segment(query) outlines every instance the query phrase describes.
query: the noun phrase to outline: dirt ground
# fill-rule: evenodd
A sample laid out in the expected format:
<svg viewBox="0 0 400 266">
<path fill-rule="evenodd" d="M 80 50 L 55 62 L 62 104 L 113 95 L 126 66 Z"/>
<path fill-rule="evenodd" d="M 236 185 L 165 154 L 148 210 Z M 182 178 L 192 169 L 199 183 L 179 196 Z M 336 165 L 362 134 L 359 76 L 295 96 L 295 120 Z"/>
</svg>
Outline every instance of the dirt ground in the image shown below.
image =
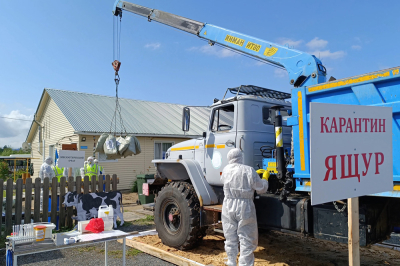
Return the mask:
<svg viewBox="0 0 400 266">
<path fill-rule="evenodd" d="M 334 242 L 318 240 L 313 238 L 302 237 L 295 235 L 271 231 L 260 232 L 259 245 L 255 252 L 255 265 L 268 265 L 281 266 L 292 265 L 325 266 L 348 265 L 348 254 L 347 245 Z M 224 236 L 216 234 L 206 236 L 198 247 L 190 251 L 182 251 L 168 247 L 162 244 L 158 236 L 147 236 L 133 239 L 156 247 L 207 265 L 211 264 L 215 266 L 223 266 L 226 255 L 224 248 Z M 362 247 L 360 251 L 361 259 L 361 265 L 400 265 L 400 252 L 386 248 L 375 246 L 369 247 Z"/>
</svg>

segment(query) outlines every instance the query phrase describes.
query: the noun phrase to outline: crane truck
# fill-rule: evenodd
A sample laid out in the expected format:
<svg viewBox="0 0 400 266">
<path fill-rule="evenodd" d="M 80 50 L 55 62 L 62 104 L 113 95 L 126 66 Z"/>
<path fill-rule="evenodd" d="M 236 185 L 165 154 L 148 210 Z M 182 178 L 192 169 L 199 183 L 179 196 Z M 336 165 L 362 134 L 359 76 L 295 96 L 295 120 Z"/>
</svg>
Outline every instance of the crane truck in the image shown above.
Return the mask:
<svg viewBox="0 0 400 266">
<path fill-rule="evenodd" d="M 400 93 L 400 67 L 393 68 L 338 80 L 331 78 L 327 81 L 327 72 L 321 61 L 314 56 L 294 49 L 210 24 L 204 23 L 155 9 L 145 7 L 124 1 L 116 0 L 113 9 L 114 16 L 121 16 L 123 12 L 129 12 L 172 27 L 195 35 L 208 41 L 210 45 L 219 45 L 287 70 L 292 89 L 291 94 L 250 85 L 244 85 L 228 89 L 221 100 L 215 98 L 210 110 L 209 123 L 201 138 L 188 140 L 172 146 L 167 152 L 165 158 L 151 161 L 156 165 L 156 180 L 164 180 L 153 184 L 157 194 L 155 206 L 155 222 L 157 231 L 163 243 L 169 246 L 182 249 L 189 249 L 195 246 L 204 235 L 206 226 L 217 224 L 221 216 L 221 208 L 224 197 L 222 184 L 220 178 L 223 168 L 228 164 L 227 153 L 233 148 L 239 148 L 244 152 L 244 164 L 261 169 L 259 173 L 270 175 L 268 192 L 254 197 L 259 227 L 313 236 L 317 238 L 347 243 L 347 223 L 346 200 L 311 206 L 310 197 L 310 102 L 376 106 L 391 106 L 393 111 L 393 191 L 361 197 L 359 205 L 360 211 L 360 244 L 365 245 L 386 239 L 392 231 L 393 227 L 400 224 L 400 127 L 400 102 L 396 95 Z M 190 127 L 190 107 L 184 107 L 182 117 L 182 131 L 188 131 Z M 275 133 L 275 128 L 283 128 L 278 137 Z"/>
</svg>

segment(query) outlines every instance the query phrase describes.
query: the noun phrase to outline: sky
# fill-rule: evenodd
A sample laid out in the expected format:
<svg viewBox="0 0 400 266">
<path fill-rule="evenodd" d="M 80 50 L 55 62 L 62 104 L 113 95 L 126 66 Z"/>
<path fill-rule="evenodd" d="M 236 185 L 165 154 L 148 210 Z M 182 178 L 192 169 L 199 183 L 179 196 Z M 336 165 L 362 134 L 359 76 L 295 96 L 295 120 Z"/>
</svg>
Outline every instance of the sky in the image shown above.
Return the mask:
<svg viewBox="0 0 400 266">
<path fill-rule="evenodd" d="M 17 1 L 0 1 L 0 146 L 9 145 L 17 149 L 25 139 L 44 88 L 49 88 L 115 96 L 114 72 L 111 65 L 113 58 L 113 0 L 75 0 L 63 1 L 21 0 Z M 239 32 L 278 44 L 288 44 L 296 49 L 313 54 L 322 60 L 328 72 L 328 77 L 343 78 L 375 71 L 400 65 L 400 54 L 398 50 L 400 38 L 400 17 L 398 13 L 400 1 L 299 1 L 291 0 L 283 1 L 273 0 L 246 1 L 134 0 L 136 4 L 165 11 Z M 125 98 L 192 105 L 211 105 L 214 98 L 222 98 L 227 88 L 242 85 L 253 85 L 288 92 L 292 89 L 286 71 L 264 64 L 252 59 L 215 46 L 211 46 L 197 37 L 129 13 L 124 11 L 122 19 L 120 58 L 121 62 L 119 96 Z"/>
</svg>

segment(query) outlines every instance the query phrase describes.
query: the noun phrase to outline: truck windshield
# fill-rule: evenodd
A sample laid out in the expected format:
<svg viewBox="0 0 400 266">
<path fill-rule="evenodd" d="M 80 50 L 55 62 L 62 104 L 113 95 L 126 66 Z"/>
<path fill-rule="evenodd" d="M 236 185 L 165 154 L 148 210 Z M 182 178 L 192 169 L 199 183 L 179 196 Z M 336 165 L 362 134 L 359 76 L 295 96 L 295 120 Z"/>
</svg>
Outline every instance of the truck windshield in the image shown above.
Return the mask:
<svg viewBox="0 0 400 266">
<path fill-rule="evenodd" d="M 211 130 L 214 132 L 219 132 L 228 131 L 232 129 L 234 125 L 234 105 L 227 105 L 229 106 L 225 106 L 215 109 L 214 108 L 212 124 Z"/>
</svg>

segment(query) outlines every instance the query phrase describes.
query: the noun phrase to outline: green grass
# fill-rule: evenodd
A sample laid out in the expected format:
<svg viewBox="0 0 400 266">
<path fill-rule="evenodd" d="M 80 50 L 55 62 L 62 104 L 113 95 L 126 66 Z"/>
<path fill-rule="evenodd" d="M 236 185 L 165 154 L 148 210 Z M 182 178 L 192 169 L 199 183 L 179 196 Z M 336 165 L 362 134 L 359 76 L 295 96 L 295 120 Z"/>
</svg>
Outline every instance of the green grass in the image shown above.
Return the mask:
<svg viewBox="0 0 400 266">
<path fill-rule="evenodd" d="M 94 246 L 88 246 L 90 247 L 85 247 L 78 249 L 79 253 L 86 252 L 90 252 L 96 250 L 96 247 Z"/>
<path fill-rule="evenodd" d="M 52 230 L 52 232 L 53 234 L 58 233 L 60 233 L 69 232 L 73 230 L 73 227 L 68 228 L 66 227 L 62 227 L 60 228 L 58 229 L 60 230 Z"/>
<path fill-rule="evenodd" d="M 124 222 L 124 223 L 122 227 L 125 227 L 133 225 L 133 223 L 128 221 Z M 117 220 L 116 222 L 118 227 L 120 226 L 121 221 Z"/>
<path fill-rule="evenodd" d="M 154 223 L 154 216 L 150 215 L 148 215 L 144 218 L 140 219 L 133 222 L 133 224 L 138 225 L 153 225 Z"/>
<path fill-rule="evenodd" d="M 116 258 L 122 258 L 123 254 L 123 251 L 121 250 L 115 250 L 113 251 L 108 251 L 108 255 L 113 257 Z M 143 253 L 139 250 L 133 249 L 127 249 L 126 252 L 126 257 L 133 257 L 141 253 Z M 93 249 L 88 250 L 88 251 L 97 250 L 95 251 L 101 254 L 104 254 L 105 252 L 105 250 L 103 249 L 96 249 L 94 246 Z"/>
<path fill-rule="evenodd" d="M 122 258 L 123 252 L 122 250 L 116 250 L 112 251 L 109 251 L 108 254 L 109 255 L 115 258 Z M 140 251 L 135 249 L 130 249 L 126 251 L 126 257 L 133 257 L 143 252 Z M 104 251 L 103 252 L 104 254 Z"/>
</svg>

